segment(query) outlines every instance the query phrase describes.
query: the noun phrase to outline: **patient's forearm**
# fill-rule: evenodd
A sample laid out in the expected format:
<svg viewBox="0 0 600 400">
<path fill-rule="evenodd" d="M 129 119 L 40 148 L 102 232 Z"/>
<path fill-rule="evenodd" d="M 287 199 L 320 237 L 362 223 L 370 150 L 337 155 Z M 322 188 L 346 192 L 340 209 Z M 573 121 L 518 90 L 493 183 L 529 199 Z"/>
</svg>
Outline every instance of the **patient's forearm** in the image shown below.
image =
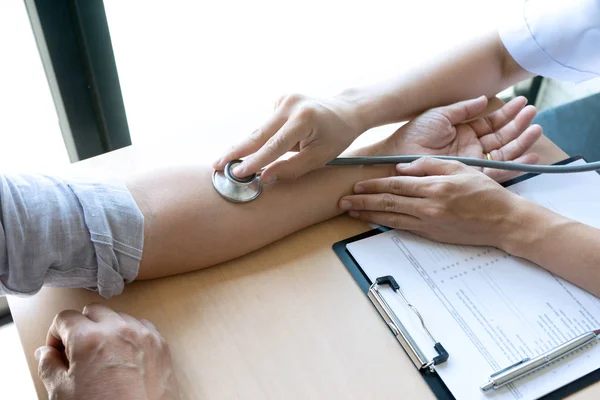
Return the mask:
<svg viewBox="0 0 600 400">
<path fill-rule="evenodd" d="M 256 200 L 243 204 L 235 204 L 222 199 L 212 187 L 211 179 L 212 169 L 208 166 L 174 168 L 131 179 L 127 185 L 145 217 L 145 234 L 143 254 L 138 279 L 146 279 L 181 273 L 214 265 L 248 253 L 301 229 L 340 214 L 337 202 L 344 195 L 351 193 L 353 185 L 360 180 L 393 175 L 393 166 L 363 167 L 327 167 L 313 172 L 293 182 L 268 185 Z"/>
</svg>

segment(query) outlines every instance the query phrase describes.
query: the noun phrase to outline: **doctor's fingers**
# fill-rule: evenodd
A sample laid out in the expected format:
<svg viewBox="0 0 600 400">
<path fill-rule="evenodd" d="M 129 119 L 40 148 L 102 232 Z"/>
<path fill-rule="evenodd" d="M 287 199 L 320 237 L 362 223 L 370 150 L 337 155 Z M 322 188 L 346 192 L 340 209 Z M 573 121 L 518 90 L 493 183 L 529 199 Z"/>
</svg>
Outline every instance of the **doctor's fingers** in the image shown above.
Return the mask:
<svg viewBox="0 0 600 400">
<path fill-rule="evenodd" d="M 256 152 L 250 155 L 240 164 L 233 169 L 234 174 L 241 177 L 249 175 L 258 171 L 262 168 L 276 160 L 287 152 L 293 149 L 299 142 L 308 137 L 311 133 L 312 128 L 301 119 L 297 118 L 289 118 L 275 134 L 268 139 L 264 145 L 259 148 Z M 263 178 L 267 179 L 268 171 L 263 172 Z"/>
<path fill-rule="evenodd" d="M 228 162 L 235 159 L 239 159 L 255 152 L 261 148 L 268 140 L 274 136 L 287 120 L 287 115 L 281 110 L 276 110 L 266 122 L 258 129 L 253 132 L 247 137 L 240 142 L 231 147 L 221 158 L 213 163 L 213 168 L 217 170 L 223 170 Z M 255 171 L 250 172 L 248 175 L 254 172 L 257 172 L 262 166 Z M 280 154 L 284 154 L 286 150 Z"/>
<path fill-rule="evenodd" d="M 373 179 L 359 182 L 355 184 L 354 191 L 355 194 L 364 194 L 389 193 L 402 196 L 413 197 L 426 197 L 431 194 L 430 189 L 430 184 L 434 181 L 428 177 L 414 177 L 410 176 L 404 177 L 394 176 L 392 177 Z"/>
<path fill-rule="evenodd" d="M 268 166 L 263 172 L 261 176 L 262 182 L 266 184 L 279 180 L 294 180 L 310 172 L 315 169 L 323 166 L 329 160 L 335 156 L 330 155 L 329 149 L 325 146 L 310 146 L 299 151 L 294 155 L 287 159 L 279 160 Z"/>
<path fill-rule="evenodd" d="M 390 193 L 381 193 L 377 194 L 365 194 L 345 196 L 340 200 L 339 205 L 342 210 L 351 211 L 349 210 L 360 211 L 375 211 L 411 215 L 415 217 L 420 217 L 420 208 L 423 208 L 423 204 L 427 200 L 418 198 L 398 196 Z"/>
</svg>

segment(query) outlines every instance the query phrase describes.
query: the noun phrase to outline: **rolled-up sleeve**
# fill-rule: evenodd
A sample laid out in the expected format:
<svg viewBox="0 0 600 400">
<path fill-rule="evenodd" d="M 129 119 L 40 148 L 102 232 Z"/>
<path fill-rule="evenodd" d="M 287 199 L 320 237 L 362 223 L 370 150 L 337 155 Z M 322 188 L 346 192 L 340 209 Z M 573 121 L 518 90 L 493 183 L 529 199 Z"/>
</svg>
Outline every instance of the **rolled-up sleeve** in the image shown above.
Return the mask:
<svg viewBox="0 0 600 400">
<path fill-rule="evenodd" d="M 499 34 L 506 49 L 521 67 L 534 74 L 565 81 L 580 82 L 600 77 L 600 0 L 509 0 L 501 4 L 504 10 L 499 26 Z"/>
<path fill-rule="evenodd" d="M 76 287 L 96 290 L 105 298 L 121 293 L 125 283 L 132 282 L 137 275 L 142 254 L 144 218 L 128 189 L 120 182 L 71 180 L 41 175 L 1 175 L 0 180 L 0 294 L 31 295 L 40 290 L 43 285 L 58 287 Z"/>
</svg>

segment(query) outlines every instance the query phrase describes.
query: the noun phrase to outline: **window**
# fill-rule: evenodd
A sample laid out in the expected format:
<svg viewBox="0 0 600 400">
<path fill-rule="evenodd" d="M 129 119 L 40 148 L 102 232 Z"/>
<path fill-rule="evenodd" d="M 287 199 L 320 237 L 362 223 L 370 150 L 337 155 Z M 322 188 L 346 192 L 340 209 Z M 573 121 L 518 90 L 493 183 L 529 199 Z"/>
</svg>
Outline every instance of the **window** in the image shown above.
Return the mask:
<svg viewBox="0 0 600 400">
<path fill-rule="evenodd" d="M 131 144 L 122 97 L 102 0 L 79 1 L 75 0 L 25 0 L 27 9 L 51 90 L 69 155 L 71 161 L 81 160 Z"/>
<path fill-rule="evenodd" d="M 26 9 L 23 2 L 13 1 L 0 2 L 0 47 L 2 51 L 2 62 L 0 62 L 0 133 L 2 150 L 0 160 L 0 168 L 3 172 L 10 171 L 47 171 L 49 167 L 57 167 L 68 165 L 69 161 L 61 133 L 56 112 L 32 31 Z"/>
</svg>

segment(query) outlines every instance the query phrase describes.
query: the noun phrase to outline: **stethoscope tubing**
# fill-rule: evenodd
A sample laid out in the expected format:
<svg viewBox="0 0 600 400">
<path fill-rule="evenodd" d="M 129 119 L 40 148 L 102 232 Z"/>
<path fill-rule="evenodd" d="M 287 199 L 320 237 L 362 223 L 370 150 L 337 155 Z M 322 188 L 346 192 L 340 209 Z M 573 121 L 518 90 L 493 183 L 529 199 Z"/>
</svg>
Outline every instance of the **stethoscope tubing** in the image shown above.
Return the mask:
<svg viewBox="0 0 600 400">
<path fill-rule="evenodd" d="M 405 155 L 403 156 L 369 156 L 339 157 L 327 163 L 328 166 L 351 166 L 370 165 L 393 164 L 410 163 L 424 157 L 457 161 L 469 166 L 489 168 L 513 171 L 535 173 L 576 173 L 600 170 L 600 161 L 579 165 L 539 165 L 523 164 L 513 162 L 451 156 L 434 156 L 412 155 Z"/>
</svg>

